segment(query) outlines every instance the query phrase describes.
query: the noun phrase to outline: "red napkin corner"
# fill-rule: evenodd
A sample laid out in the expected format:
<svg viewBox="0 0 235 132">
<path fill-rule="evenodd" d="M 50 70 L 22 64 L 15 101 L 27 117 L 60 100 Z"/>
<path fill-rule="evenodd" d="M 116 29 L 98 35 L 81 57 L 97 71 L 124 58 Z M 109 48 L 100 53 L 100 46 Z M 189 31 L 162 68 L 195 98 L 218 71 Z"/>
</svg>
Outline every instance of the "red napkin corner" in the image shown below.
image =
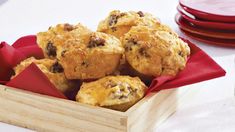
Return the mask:
<svg viewBox="0 0 235 132">
<path fill-rule="evenodd" d="M 38 59 L 40 59 L 44 58 L 43 52 L 37 43 L 37 39 L 35 35 L 31 35 L 23 37 L 20 38 L 12 44 L 12 46 L 9 45 L 5 42 L 1 42 L 0 45 L 0 84 L 5 84 L 9 86 L 33 92 L 42 94 L 56 97 L 66 99 L 66 98 L 61 92 L 57 90 L 53 84 L 50 81 L 40 70 L 35 64 L 32 64 L 14 78 L 10 80 L 10 79 L 14 72 L 13 69 L 15 66 L 25 59 L 33 56 L 34 57 Z"/>
<path fill-rule="evenodd" d="M 220 77 L 225 76 L 226 73 L 224 69 L 218 65 L 215 61 L 202 50 L 198 47 L 189 41 L 182 38 L 180 39 L 182 39 L 188 44 L 191 50 L 191 54 L 189 59 L 188 60 L 185 69 L 178 73 L 179 74 L 175 77 L 169 76 L 164 76 L 155 78 L 152 82 L 149 88 L 148 92 L 157 91 L 159 91 L 165 89 L 175 88 L 183 86 L 200 82 Z"/>
<path fill-rule="evenodd" d="M 1 60 L 0 65 L 0 81 L 3 82 L 9 81 L 9 80 L 13 73 L 13 69 L 11 69 L 15 66 L 21 61 L 27 58 L 26 57 L 24 54 L 17 50 L 13 47 L 9 45 L 5 42 L 1 42 L 0 45 L 0 62 Z"/>
<path fill-rule="evenodd" d="M 36 65 L 36 64 L 33 63 L 29 66 L 18 75 L 5 84 L 7 85 L 6 86 L 14 87 L 17 88 L 30 91 L 33 92 L 42 94 L 51 96 L 60 98 L 67 99 L 57 88 L 53 85 L 47 77 Z"/>
<path fill-rule="evenodd" d="M 0 68 L 0 83 L 2 84 L 6 84 L 6 86 L 9 86 L 33 92 L 51 96 L 60 98 L 67 99 L 50 81 L 44 73 L 33 63 L 24 70 L 18 75 L 12 79 L 10 79 L 14 72 L 13 69 L 15 66 L 25 59 L 33 56 L 34 57 L 38 59 L 40 59 L 44 58 L 43 52 L 36 42 L 36 36 L 34 35 L 29 35 L 20 38 L 12 44 L 12 46 L 9 45 L 5 42 L 1 42 L 0 45 L 0 61 L 1 59 Z"/>
<path fill-rule="evenodd" d="M 44 58 L 43 52 L 36 42 L 36 36 L 34 35 L 30 35 L 28 36 L 22 37 L 15 41 L 12 46 L 9 45 L 5 42 L 1 42 L 0 45 L 0 83 L 6 83 L 6 81 L 9 81 L 13 73 L 13 67 L 14 67 L 23 60 L 29 57 L 31 57 L 33 56 L 38 59 L 43 58 Z"/>
<path fill-rule="evenodd" d="M 36 59 L 40 59 L 44 58 L 43 52 L 41 48 L 39 47 L 37 43 L 37 39 L 35 35 L 27 35 L 29 36 L 25 36 L 20 38 L 13 43 L 12 47 L 16 48 L 19 51 L 24 54 L 27 58 L 32 56 L 36 58 Z"/>
</svg>

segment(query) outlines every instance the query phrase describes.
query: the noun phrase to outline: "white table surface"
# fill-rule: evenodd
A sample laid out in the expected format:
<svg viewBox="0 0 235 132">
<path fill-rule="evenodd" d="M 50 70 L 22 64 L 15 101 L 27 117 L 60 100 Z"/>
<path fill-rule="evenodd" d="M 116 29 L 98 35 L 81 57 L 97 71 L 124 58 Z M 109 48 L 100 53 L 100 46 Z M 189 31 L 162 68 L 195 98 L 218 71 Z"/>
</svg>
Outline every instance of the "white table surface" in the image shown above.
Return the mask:
<svg viewBox="0 0 235 132">
<path fill-rule="evenodd" d="M 92 29 L 95 30 L 99 21 L 108 15 L 108 12 L 112 10 L 117 9 L 124 11 L 132 10 L 149 12 L 160 18 L 163 23 L 167 24 L 180 34 L 181 34 L 177 26 L 174 21 L 174 16 L 176 13 L 176 7 L 178 3 L 178 0 L 121 0 L 76 0 L 0 0 L 0 39 L 10 43 L 14 42 L 18 38 L 24 35 L 34 34 L 40 31 L 44 31 L 51 25 L 67 22 L 72 24 L 80 22 Z M 221 131 L 228 132 L 235 131 L 235 100 L 234 96 L 235 76 L 235 67 L 234 63 L 235 53 L 235 48 L 228 48 L 213 46 L 201 43 L 197 41 L 193 41 L 204 50 L 212 57 L 227 71 L 227 75 L 225 77 L 212 80 L 196 84 L 196 88 L 200 91 L 195 97 L 182 107 L 177 110 L 172 116 L 159 127 L 155 130 L 161 132 L 185 132 L 190 131 L 210 132 Z M 31 131 L 26 129 L 10 125 L 4 123 L 0 123 L 0 131 L 21 131 L 19 132 Z"/>
</svg>

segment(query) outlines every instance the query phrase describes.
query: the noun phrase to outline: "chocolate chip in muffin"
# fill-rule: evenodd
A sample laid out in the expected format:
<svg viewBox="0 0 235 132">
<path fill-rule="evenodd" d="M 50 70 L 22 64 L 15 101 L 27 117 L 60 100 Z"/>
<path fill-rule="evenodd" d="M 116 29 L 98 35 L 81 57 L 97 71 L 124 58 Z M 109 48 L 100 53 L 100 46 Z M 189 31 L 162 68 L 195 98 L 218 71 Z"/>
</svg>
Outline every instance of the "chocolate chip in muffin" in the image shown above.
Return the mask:
<svg viewBox="0 0 235 132">
<path fill-rule="evenodd" d="M 132 49 L 131 45 L 125 45 L 125 51 L 132 51 Z"/>
<path fill-rule="evenodd" d="M 57 48 L 53 45 L 53 43 L 49 41 L 46 48 L 46 52 L 48 56 L 56 57 L 54 56 L 58 55 L 56 53 Z"/>
<path fill-rule="evenodd" d="M 64 50 L 61 52 L 61 56 L 64 57 L 65 57 L 65 53 L 68 51 Z"/>
<path fill-rule="evenodd" d="M 105 87 L 107 88 L 111 88 L 117 86 L 117 83 L 113 82 L 115 81 L 109 80 L 110 81 L 106 82 Z"/>
<path fill-rule="evenodd" d="M 109 22 L 109 26 L 112 26 L 116 24 L 119 18 L 124 16 L 127 14 L 125 13 L 121 13 L 117 15 L 115 14 L 110 15 Z"/>
<path fill-rule="evenodd" d="M 132 86 L 128 86 L 127 88 L 131 93 L 133 91 L 131 87 Z"/>
<path fill-rule="evenodd" d="M 117 27 L 111 27 L 112 32 L 113 32 L 117 31 Z"/>
<path fill-rule="evenodd" d="M 146 49 L 142 47 L 142 48 L 139 49 L 139 54 L 142 56 L 146 57 L 150 57 L 150 55 L 148 54 Z"/>
<path fill-rule="evenodd" d="M 13 76 L 17 75 L 16 74 L 14 70 L 12 70 L 11 72 L 10 70 L 10 75 Z"/>
<path fill-rule="evenodd" d="M 132 43 L 130 44 L 134 45 L 138 44 L 136 40 L 132 38 L 129 40 L 128 39 L 128 43 Z"/>
<path fill-rule="evenodd" d="M 136 40 L 132 38 L 133 39 L 128 40 L 128 41 L 124 48 L 125 48 L 125 51 L 132 51 L 132 47 L 133 45 L 137 45 L 138 44 Z"/>
<path fill-rule="evenodd" d="M 105 46 L 105 40 L 101 38 L 92 36 L 91 37 L 87 47 L 90 48 L 102 46 Z"/>
<path fill-rule="evenodd" d="M 128 98 L 128 95 L 121 95 L 119 98 L 119 99 Z"/>
<path fill-rule="evenodd" d="M 119 99 L 121 95 L 122 97 L 123 93 L 119 90 L 114 90 L 116 91 L 112 91 L 110 94 L 110 97 L 113 99 Z"/>
<path fill-rule="evenodd" d="M 115 25 L 117 23 L 119 16 L 118 15 L 114 15 L 114 14 L 110 16 L 109 21 L 109 26 Z"/>
<path fill-rule="evenodd" d="M 128 94 L 132 95 L 136 94 L 137 90 L 138 89 L 132 89 L 129 85 L 128 89 L 130 93 Z"/>
<path fill-rule="evenodd" d="M 52 73 L 60 73 L 64 71 L 63 67 L 57 62 L 55 62 L 52 66 L 50 70 Z"/>
<path fill-rule="evenodd" d="M 138 11 L 137 13 L 140 17 L 144 17 L 144 13 L 142 11 Z"/>
<path fill-rule="evenodd" d="M 74 26 L 70 24 L 66 23 L 64 26 L 64 31 L 72 31 L 74 28 Z"/>
<path fill-rule="evenodd" d="M 86 62 L 84 61 L 80 64 L 86 68 L 90 65 Z"/>
<path fill-rule="evenodd" d="M 136 89 L 132 89 L 131 86 L 128 86 L 127 89 L 128 89 L 130 93 L 136 92 L 138 90 Z"/>
<path fill-rule="evenodd" d="M 119 17 L 122 17 L 126 15 L 126 13 L 120 13 Z"/>
<path fill-rule="evenodd" d="M 77 71 L 78 67 L 79 66 L 75 66 L 73 70 L 75 73 Z"/>
<path fill-rule="evenodd" d="M 179 51 L 178 54 L 179 55 L 182 57 L 184 56 L 182 51 Z"/>
</svg>

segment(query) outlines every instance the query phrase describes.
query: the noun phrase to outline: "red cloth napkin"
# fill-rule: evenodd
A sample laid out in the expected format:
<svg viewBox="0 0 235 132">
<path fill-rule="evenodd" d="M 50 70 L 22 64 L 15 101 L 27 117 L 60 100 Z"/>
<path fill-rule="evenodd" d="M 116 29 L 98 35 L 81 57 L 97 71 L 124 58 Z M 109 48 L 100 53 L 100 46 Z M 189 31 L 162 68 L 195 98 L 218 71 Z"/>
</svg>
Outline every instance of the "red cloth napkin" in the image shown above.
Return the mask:
<svg viewBox="0 0 235 132">
<path fill-rule="evenodd" d="M 13 47 L 15 48 L 26 56 L 27 58 L 33 56 L 38 59 L 44 58 L 43 52 L 42 51 L 40 47 L 39 49 L 39 47 L 36 40 L 37 40 L 35 35 L 30 35 L 22 37 L 14 42 L 12 46 Z"/>
<path fill-rule="evenodd" d="M 1 42 L 0 45 L 0 62 L 1 60 L 0 65 L 0 81 L 8 81 L 13 73 L 13 72 L 12 68 L 16 65 L 22 60 L 23 60 L 27 57 L 24 54 L 14 48 L 15 47 L 10 46 L 5 42 Z"/>
<path fill-rule="evenodd" d="M 16 87 L 17 88 L 30 91 L 33 92 L 38 93 L 55 97 L 62 98 L 66 99 L 66 97 L 54 86 L 43 72 L 33 63 L 29 66 L 23 71 L 18 75 L 12 79 L 8 82 L 7 82 L 6 86 Z"/>
<path fill-rule="evenodd" d="M 12 68 L 16 66 L 18 63 L 27 58 L 33 56 L 38 59 L 42 58 L 44 57 L 41 48 L 39 48 L 36 42 L 36 36 L 34 35 L 30 35 L 21 38 L 14 42 L 15 43 L 11 46 L 9 45 L 5 42 L 1 42 L 0 45 L 0 83 L 3 83 L 10 80 L 10 78 L 13 73 L 13 72 Z"/>
<path fill-rule="evenodd" d="M 38 67 L 34 64 L 32 64 L 29 66 L 17 76 L 10 80 L 10 79 L 13 74 L 13 68 L 19 63 L 23 60 L 29 57 L 34 57 L 38 59 L 44 58 L 43 52 L 42 51 L 39 47 L 36 41 L 36 36 L 34 35 L 28 35 L 30 36 L 26 36 L 22 37 L 13 43 L 12 46 L 8 45 L 5 41 L 0 44 L 0 83 L 9 86 L 33 92 L 51 96 L 60 98 L 67 99 L 50 81 Z"/>
<path fill-rule="evenodd" d="M 46 76 L 39 70 L 35 64 L 32 64 L 22 72 L 16 77 L 10 81 L 9 81 L 11 74 L 12 68 L 21 61 L 26 58 L 31 56 L 35 56 L 37 58 L 42 58 L 43 54 L 41 50 L 38 46 L 36 42 L 36 36 L 27 36 L 21 38 L 14 43 L 13 46 L 9 46 L 4 42 L 0 44 L 0 83 L 4 84 L 7 83 L 7 86 L 10 86 L 34 92 L 52 96 L 56 97 L 65 98 L 63 94 L 58 91 L 50 82 Z M 149 92 L 154 91 L 158 91 L 164 89 L 174 88 L 203 81 L 219 77 L 224 76 L 226 72 L 211 58 L 203 51 L 199 48 L 190 42 L 185 40 L 189 45 L 191 49 L 191 54 L 188 61 L 185 69 L 179 73 L 176 77 L 168 76 L 164 76 L 155 78 L 152 82 L 149 88 Z"/>
<path fill-rule="evenodd" d="M 6 84 L 8 82 L 6 81 L 0 81 L 0 84 Z"/>
<path fill-rule="evenodd" d="M 159 91 L 163 89 L 176 88 L 182 86 L 191 84 L 216 78 L 220 77 L 225 75 L 226 73 L 216 62 L 203 51 L 195 45 L 189 41 L 182 39 L 189 45 L 191 50 L 191 54 L 189 59 L 187 62 L 185 69 L 179 73 L 176 77 L 168 76 L 164 76 L 155 78 L 152 82 L 149 88 L 148 92 L 155 91 Z"/>
</svg>

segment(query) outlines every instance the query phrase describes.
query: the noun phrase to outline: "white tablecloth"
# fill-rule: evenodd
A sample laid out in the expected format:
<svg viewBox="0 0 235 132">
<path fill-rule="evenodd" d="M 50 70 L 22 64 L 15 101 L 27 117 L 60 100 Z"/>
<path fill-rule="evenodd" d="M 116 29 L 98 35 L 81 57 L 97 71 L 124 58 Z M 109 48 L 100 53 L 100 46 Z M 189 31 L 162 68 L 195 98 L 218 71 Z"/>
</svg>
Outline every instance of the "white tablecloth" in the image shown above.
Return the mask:
<svg viewBox="0 0 235 132">
<path fill-rule="evenodd" d="M 95 30 L 99 21 L 108 15 L 108 12 L 112 10 L 117 9 L 124 11 L 132 10 L 149 12 L 160 18 L 163 23 L 167 24 L 180 34 L 181 34 L 177 26 L 174 21 L 174 16 L 176 13 L 177 0 L 145 0 L 140 1 L 134 0 L 127 0 L 123 1 L 113 0 L 84 0 L 86 1 L 78 0 L 0 0 L 0 40 L 4 40 L 9 43 L 13 42 L 18 38 L 24 35 L 34 34 L 40 31 L 46 30 L 49 26 L 64 22 L 73 23 L 80 22 Z M 225 132 L 235 131 L 235 102 L 234 98 L 235 74 L 235 67 L 234 63 L 235 53 L 235 48 L 228 48 L 213 46 L 194 41 L 193 41 L 204 50 L 212 57 L 227 71 L 227 75 L 225 77 L 212 80 L 196 84 L 197 88 L 200 92 L 187 104 L 180 108 L 166 121 L 159 127 L 155 130 L 161 132 L 176 132 L 197 131 L 204 132 L 227 131 Z M 31 131 L 26 129 L 13 126 L 8 124 L 0 123 L 0 131 Z"/>
</svg>

